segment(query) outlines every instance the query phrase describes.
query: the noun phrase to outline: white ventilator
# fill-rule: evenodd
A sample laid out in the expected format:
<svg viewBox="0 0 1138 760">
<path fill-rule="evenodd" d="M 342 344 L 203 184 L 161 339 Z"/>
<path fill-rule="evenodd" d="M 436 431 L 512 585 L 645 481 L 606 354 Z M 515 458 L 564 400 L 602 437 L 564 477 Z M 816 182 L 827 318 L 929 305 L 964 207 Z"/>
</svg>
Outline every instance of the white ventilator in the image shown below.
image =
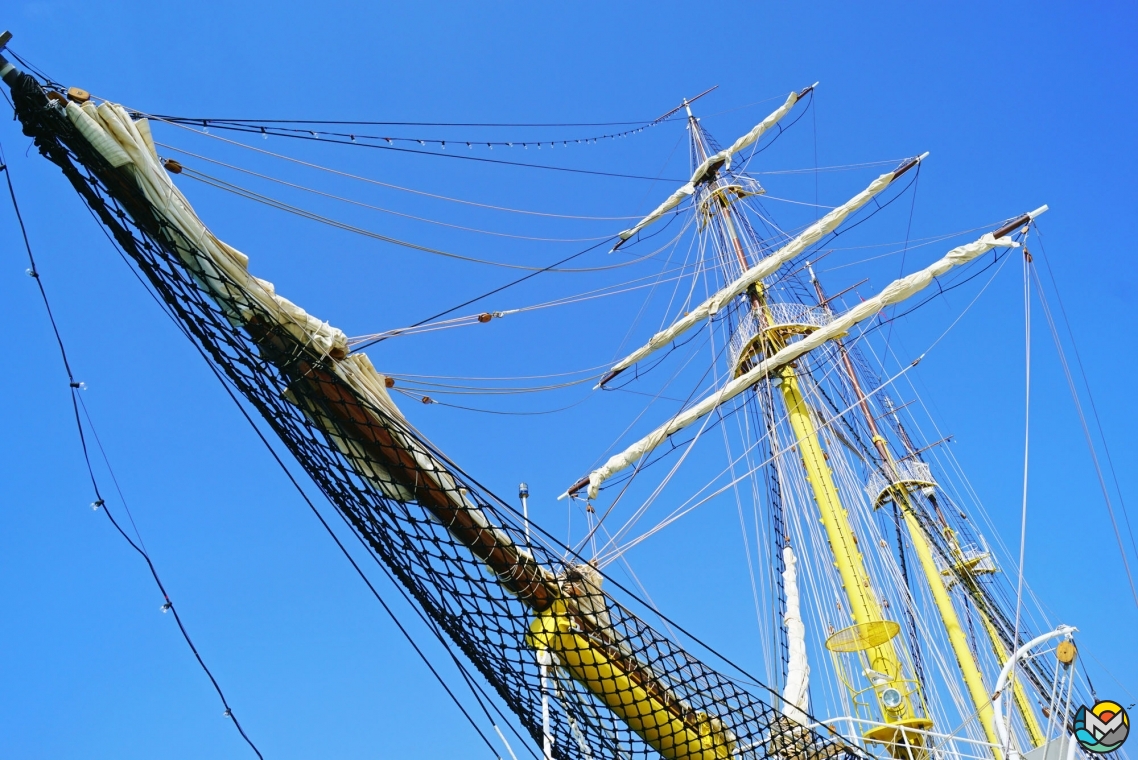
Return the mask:
<svg viewBox="0 0 1138 760">
<path fill-rule="evenodd" d="M 693 173 L 690 181 L 678 189 L 654 210 L 632 227 L 619 233 L 620 241 L 616 247 L 659 219 L 693 194 L 696 186 L 706 179 L 712 167 L 723 166 L 730 169 L 731 156 L 755 143 L 767 131 L 781 120 L 805 94 L 814 88 L 816 84 L 798 93 L 792 92 L 782 106 L 769 115 L 729 147 L 709 157 L 697 167 Z"/>
<path fill-rule="evenodd" d="M 866 188 L 844 204 L 832 210 L 788 243 L 750 268 L 734 281 L 717 292 L 664 330 L 656 334 L 643 346 L 627 356 L 611 368 L 602 384 L 616 374 L 647 357 L 702 321 L 716 314 L 734 298 L 778 270 L 781 266 L 799 255 L 843 223 L 848 216 L 861 208 L 886 188 L 897 178 L 928 156 L 927 152 L 915 159 L 908 161 L 895 171 L 881 175 Z"/>
<path fill-rule="evenodd" d="M 780 350 L 702 401 L 677 415 L 623 451 L 613 456 L 600 468 L 591 472 L 588 478 L 588 493 L 590 498 L 596 498 L 600 486 L 612 475 L 625 469 L 661 444 L 672 434 L 684 428 L 805 354 L 833 339 L 844 335 L 855 325 L 873 317 L 885 307 L 904 301 L 927 287 L 933 280 L 958 266 L 964 265 L 996 247 L 1015 247 L 1020 245 L 1008 237 L 995 238 L 991 232 L 975 241 L 955 248 L 928 267 L 891 283 L 877 295 L 857 305 L 828 324 Z M 1048 209 L 1044 206 L 1026 215 L 1031 220 Z"/>
</svg>

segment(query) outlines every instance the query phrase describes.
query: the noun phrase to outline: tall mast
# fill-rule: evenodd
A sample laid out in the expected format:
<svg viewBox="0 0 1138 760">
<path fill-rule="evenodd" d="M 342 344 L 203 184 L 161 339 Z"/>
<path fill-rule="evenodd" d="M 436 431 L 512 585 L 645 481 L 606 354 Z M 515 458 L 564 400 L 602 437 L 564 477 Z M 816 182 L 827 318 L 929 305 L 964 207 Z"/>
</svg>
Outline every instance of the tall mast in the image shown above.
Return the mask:
<svg viewBox="0 0 1138 760">
<path fill-rule="evenodd" d="M 841 358 L 842 364 L 870 432 L 872 442 L 881 460 L 890 488 L 890 493 L 900 506 L 905 524 L 922 569 L 977 715 L 990 745 L 999 747 L 999 739 L 995 726 L 991 698 L 984 686 L 981 671 L 948 592 L 944 577 L 936 563 L 925 531 L 917 515 L 906 482 L 907 477 L 902 474 L 885 438 L 881 435 L 848 352 L 839 338 L 835 343 Z M 811 268 L 809 273 L 820 302 L 826 301 L 822 287 Z M 874 505 L 875 509 L 885 502 L 879 498 Z M 993 753 L 998 759 L 999 753 L 993 749 Z"/>
<path fill-rule="evenodd" d="M 826 646 L 836 652 L 857 652 L 863 666 L 862 677 L 870 682 L 865 688 L 855 689 L 855 701 L 865 701 L 871 693 L 883 726 L 873 728 L 865 735 L 868 740 L 885 743 L 896 757 L 910 757 L 911 748 L 922 746 L 922 736 L 912 732 L 932 729 L 933 720 L 918 713 L 921 686 L 907 675 L 894 638 L 901 629 L 896 622 L 887 620 L 872 584 L 849 518 L 827 462 L 813 414 L 803 394 L 794 363 L 782 368 L 776 379 L 795 439 L 795 444 L 824 527 L 854 625 L 831 635 Z M 727 177 L 715 177 L 696 198 L 697 210 L 707 214 L 708 224 L 725 244 L 720 252 L 726 280 L 732 280 L 728 263 L 736 263 L 744 273 L 751 268 L 729 195 L 734 186 Z M 760 281 L 747 289 L 748 314 L 761 333 L 757 352 L 772 355 L 785 346 L 790 334 L 772 325 L 769 299 Z M 688 110 L 694 159 L 698 162 L 705 162 L 708 152 L 696 119 Z"/>
</svg>

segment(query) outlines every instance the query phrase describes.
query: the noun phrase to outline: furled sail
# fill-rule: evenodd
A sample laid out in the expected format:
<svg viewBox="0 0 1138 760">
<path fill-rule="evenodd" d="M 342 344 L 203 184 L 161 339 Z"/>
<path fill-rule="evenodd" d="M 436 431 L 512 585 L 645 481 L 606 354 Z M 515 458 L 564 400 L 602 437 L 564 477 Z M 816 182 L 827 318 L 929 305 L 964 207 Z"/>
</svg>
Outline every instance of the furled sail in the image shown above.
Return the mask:
<svg viewBox="0 0 1138 760">
<path fill-rule="evenodd" d="M 797 102 L 815 87 L 816 83 L 799 92 L 792 92 L 783 104 L 729 147 L 709 157 L 697 167 L 688 183 L 681 187 L 649 214 L 632 227 L 619 233 L 620 240 L 614 248 L 619 248 L 622 243 L 659 219 L 693 194 L 696 186 L 705 181 L 721 166 L 730 168 L 731 156 L 755 143 L 767 131 L 778 123 L 793 107 Z"/>
<path fill-rule="evenodd" d="M 349 356 L 346 335 L 275 293 L 273 284 L 249 274 L 247 257 L 212 234 L 174 184 L 154 151 L 145 120 L 135 122 L 119 104 L 67 103 L 66 117 L 113 168 L 125 168 L 133 175 L 147 201 L 193 246 L 180 251 L 186 265 L 195 273 L 198 284 L 212 295 L 231 323 L 264 333 L 268 321 L 282 328 L 316 357 L 328 359 L 336 379 L 349 389 L 356 399 L 337 399 L 342 407 L 355 406 L 349 417 L 366 417 L 366 425 L 374 431 L 370 437 L 382 439 L 387 456 L 376 456 L 373 445 L 345 433 L 345 419 L 326 403 L 313 403 L 290 390 L 284 395 L 319 428 L 325 432 L 344 456 L 388 497 L 399 501 L 420 500 L 434 519 L 446 525 L 455 539 L 468 546 L 509 589 L 539 609 L 548 606 L 558 593 L 552 573 L 541 567 L 463 495 L 448 467 L 442 463 L 410 432 L 410 427 L 388 394 L 383 380 L 364 354 Z M 319 378 L 326 370 L 311 369 L 310 377 Z"/>
<path fill-rule="evenodd" d="M 1047 210 L 1045 205 L 999 230 L 1001 237 L 990 232 L 973 242 L 955 248 L 928 267 L 891 283 L 877 295 L 857 305 L 830 323 L 780 350 L 702 401 L 677 415 L 623 451 L 613 456 L 601 467 L 588 475 L 588 493 L 590 498 L 595 498 L 601 485 L 614 474 L 625 469 L 660 445 L 672 434 L 683 429 L 796 359 L 832 339 L 844 335 L 855 325 L 874 316 L 887 306 L 901 302 L 924 289 L 936 278 L 956 267 L 967 263 L 997 247 L 1013 247 L 1019 245 L 1005 234 Z"/>
<path fill-rule="evenodd" d="M 784 264 L 799 255 L 823 237 L 837 228 L 849 215 L 862 207 L 899 177 L 928 156 L 928 152 L 906 162 L 895 171 L 881 175 L 866 188 L 844 204 L 832 210 L 784 246 L 749 269 L 733 282 L 717 292 L 663 331 L 657 333 L 644 345 L 614 365 L 601 381 L 602 386 L 625 369 L 650 355 L 705 319 L 714 315 L 734 298 L 776 271 Z"/>
<path fill-rule="evenodd" d="M 48 99 L 42 85 L 0 57 L 0 77 L 11 86 L 17 116 L 41 152 L 61 170 L 213 366 L 254 405 L 357 534 L 482 673 L 533 737 L 551 736 L 561 758 L 589 758 L 588 746 L 609 748 L 621 757 L 716 760 L 736 756 L 735 747 L 792 742 L 805 733 L 813 745 L 837 748 L 837 743 L 809 728 L 782 723 L 779 710 L 698 661 L 619 605 L 610 605 L 597 573 L 587 566 L 571 567 L 540 544 L 521 544 L 519 527 L 497 503 L 407 423 L 388 395 L 384 381 L 363 354 L 350 355 L 344 334 L 277 295 L 272 285 L 249 274 L 247 257 L 212 235 L 167 174 L 179 171 L 175 163 L 160 163 L 145 120 L 133 121 L 121 106 Z M 555 700 L 545 727 L 539 717 L 547 696 L 537 663 L 544 657 L 555 664 L 555 676 L 574 684 L 571 698 Z"/>
<path fill-rule="evenodd" d="M 785 567 L 783 578 L 786 601 L 784 617 L 789 655 L 786 682 L 783 693 L 784 704 L 783 711 L 789 718 L 804 724 L 809 722 L 805 711 L 809 710 L 809 668 L 805 638 L 805 628 L 801 615 L 799 593 L 797 578 L 797 559 L 790 545 L 783 547 L 783 556 Z"/>
</svg>

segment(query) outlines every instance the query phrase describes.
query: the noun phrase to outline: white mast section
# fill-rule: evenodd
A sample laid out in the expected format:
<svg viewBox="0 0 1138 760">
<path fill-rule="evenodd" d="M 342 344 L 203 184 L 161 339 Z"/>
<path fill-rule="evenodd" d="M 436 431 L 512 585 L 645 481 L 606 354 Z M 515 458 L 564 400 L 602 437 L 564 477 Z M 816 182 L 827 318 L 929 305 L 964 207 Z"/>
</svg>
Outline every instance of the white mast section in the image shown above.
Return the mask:
<svg viewBox="0 0 1138 760">
<path fill-rule="evenodd" d="M 858 210 L 886 188 L 897 178 L 928 156 L 927 152 L 916 158 L 909 160 L 896 170 L 879 176 L 864 190 L 842 205 L 832 210 L 787 244 L 746 271 L 736 280 L 714 294 L 663 331 L 656 333 L 649 342 L 614 365 L 601 381 L 601 386 L 625 369 L 642 360 L 700 322 L 714 315 L 734 298 L 772 273 L 838 227 L 850 214 Z"/>
<path fill-rule="evenodd" d="M 810 723 L 805 711 L 809 710 L 809 668 L 805 638 L 805 627 L 801 617 L 799 593 L 796 569 L 797 560 L 791 547 L 786 545 L 783 549 L 783 556 L 785 567 L 783 578 L 786 597 L 786 610 L 783 618 L 786 631 L 789 656 L 786 682 L 783 693 L 784 704 L 783 714 L 804 726 Z"/>
<path fill-rule="evenodd" d="M 832 339 L 845 335 L 853 326 L 874 316 L 885 307 L 904 301 L 924 289 L 936 278 L 956 267 L 968 263 L 996 247 L 1016 247 L 1020 245 L 1005 235 L 1017 227 L 1030 221 L 1047 210 L 1048 206 L 1042 206 L 999 230 L 1001 237 L 989 232 L 976 241 L 955 248 L 928 267 L 891 283 L 877 295 L 857 305 L 827 325 L 788 345 L 700 402 L 679 414 L 606 462 L 602 467 L 590 473 L 587 480 L 589 498 L 595 498 L 601 485 L 614 474 L 625 469 L 660 445 L 672 434 L 684 428 L 795 360 Z M 582 481 L 574 486 L 572 492 L 586 484 Z"/>
<path fill-rule="evenodd" d="M 731 146 L 707 158 L 695 169 L 689 182 L 679 188 L 654 210 L 632 227 L 619 233 L 620 240 L 613 249 L 618 248 L 626 241 L 644 228 L 652 224 L 693 194 L 697 185 L 713 176 L 720 166 L 729 168 L 732 155 L 755 143 L 768 130 L 779 122 L 793 107 L 797 102 L 815 87 L 816 83 L 798 93 L 792 92 L 782 106 L 769 115 Z"/>
</svg>

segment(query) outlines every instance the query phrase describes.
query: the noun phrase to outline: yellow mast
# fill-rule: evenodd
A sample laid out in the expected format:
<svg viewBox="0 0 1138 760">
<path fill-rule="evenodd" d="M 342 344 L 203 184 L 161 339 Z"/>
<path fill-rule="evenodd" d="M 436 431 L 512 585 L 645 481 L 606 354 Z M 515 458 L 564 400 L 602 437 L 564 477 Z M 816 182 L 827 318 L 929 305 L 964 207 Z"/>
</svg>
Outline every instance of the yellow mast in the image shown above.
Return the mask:
<svg viewBox="0 0 1138 760">
<path fill-rule="evenodd" d="M 999 746 L 999 738 L 996 732 L 991 697 L 984 685 L 980 667 L 970 647 L 940 570 L 936 564 L 925 532 L 913 508 L 906 485 L 897 485 L 901 480 L 900 471 L 884 437 L 880 435 L 875 418 L 871 412 L 850 358 L 842 342 L 836 341 L 843 365 L 871 434 L 873 443 L 885 466 L 891 492 L 901 508 L 909 535 L 965 683 L 988 742 L 994 746 Z M 821 287 L 811 268 L 810 274 L 820 302 L 826 302 Z M 999 752 L 992 750 L 998 760 Z"/>
<path fill-rule="evenodd" d="M 912 698 L 916 683 L 905 678 L 893 639 L 900 629 L 896 623 L 885 619 L 881 606 L 874 592 L 846 510 L 843 506 L 820 442 L 813 416 L 802 394 L 794 367 L 785 367 L 780 374 L 780 389 L 796 439 L 795 443 L 829 540 L 830 547 L 846 593 L 854 626 L 838 632 L 826 644 L 835 651 L 864 651 L 867 667 L 866 672 L 874 686 L 873 691 L 885 723 L 895 726 L 895 730 L 871 730 L 866 738 L 889 743 L 921 744 L 904 728 L 926 730 L 932 727 L 932 720 L 916 715 Z"/>
<path fill-rule="evenodd" d="M 795 371 L 792 365 L 780 370 L 780 389 L 796 439 L 796 444 L 826 531 L 855 625 L 836 634 L 830 641 L 845 651 L 864 652 L 866 667 L 865 675 L 873 685 L 867 690 L 872 692 L 886 727 L 874 727 L 864 735 L 869 740 L 886 744 L 896 757 L 913 758 L 912 748 L 919 748 L 923 743 L 921 736 L 911 731 L 931 729 L 933 721 L 916 713 L 913 694 L 919 695 L 919 684 L 906 677 L 893 639 L 901 629 L 896 623 L 885 619 L 881 606 L 873 590 L 853 529 L 834 482 L 811 413 L 799 387 Z M 750 265 L 731 219 L 731 210 L 725 188 L 714 188 L 708 200 L 709 217 L 712 201 L 718 201 L 726 235 L 744 272 Z M 765 293 L 759 285 L 749 291 L 752 312 L 761 329 L 767 325 Z M 695 119 L 688 108 L 692 140 L 701 161 L 706 155 Z M 777 350 L 780 338 L 773 334 L 769 336 L 771 347 Z M 898 175 L 917 163 L 913 161 L 901 169 Z"/>
</svg>

